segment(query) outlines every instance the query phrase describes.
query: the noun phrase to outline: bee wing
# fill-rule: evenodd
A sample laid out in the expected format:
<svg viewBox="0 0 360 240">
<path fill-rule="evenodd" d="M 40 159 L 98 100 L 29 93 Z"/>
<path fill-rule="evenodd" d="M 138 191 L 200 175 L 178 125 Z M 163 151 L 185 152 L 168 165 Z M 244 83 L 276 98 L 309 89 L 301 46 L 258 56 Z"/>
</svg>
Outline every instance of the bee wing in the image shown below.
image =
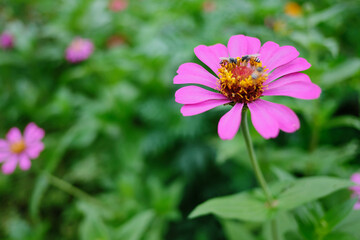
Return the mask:
<svg viewBox="0 0 360 240">
<path fill-rule="evenodd" d="M 245 55 L 251 57 L 257 57 L 261 55 L 258 53 L 257 54 L 253 54 Z"/>
</svg>

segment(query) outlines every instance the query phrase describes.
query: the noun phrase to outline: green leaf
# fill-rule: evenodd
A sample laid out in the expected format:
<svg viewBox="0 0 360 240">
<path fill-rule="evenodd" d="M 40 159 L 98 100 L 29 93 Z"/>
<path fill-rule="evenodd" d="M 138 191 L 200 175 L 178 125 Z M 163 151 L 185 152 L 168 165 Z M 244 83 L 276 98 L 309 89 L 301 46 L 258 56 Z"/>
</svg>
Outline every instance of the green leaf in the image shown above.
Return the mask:
<svg viewBox="0 0 360 240">
<path fill-rule="evenodd" d="M 109 233 L 109 232 L 105 224 L 102 220 L 99 215 L 89 214 L 81 224 L 79 229 L 80 231 L 80 239 L 83 240 L 109 240 L 111 239 Z"/>
<path fill-rule="evenodd" d="M 225 232 L 228 240 L 238 240 L 239 238 L 239 236 L 241 236 L 241 240 L 255 240 L 255 237 L 253 237 L 250 231 L 244 225 L 244 224 L 238 221 L 226 220 L 224 220 L 221 222 Z"/>
<path fill-rule="evenodd" d="M 340 65 L 327 71 L 322 75 L 321 80 L 321 86 L 324 87 L 330 87 L 343 81 L 348 79 L 358 73 L 360 68 L 360 59 L 358 58 L 354 58 L 346 61 Z"/>
<path fill-rule="evenodd" d="M 299 180 L 293 182 L 286 190 L 279 194 L 277 199 L 278 203 L 277 205 L 278 209 L 284 210 L 288 210 L 293 209 L 304 204 L 315 200 L 321 198 L 334 192 L 338 190 L 352 186 L 353 184 L 350 180 L 346 180 L 330 177 L 309 177 L 307 178 L 303 178 Z"/>
<path fill-rule="evenodd" d="M 359 239 L 354 236 L 354 235 L 347 233 L 342 232 L 338 231 L 340 232 L 334 232 L 326 236 L 323 240 L 357 240 Z"/>
<path fill-rule="evenodd" d="M 341 204 L 337 205 L 325 214 L 325 215 L 323 219 L 327 222 L 327 226 L 330 230 L 332 229 L 339 223 L 344 219 L 345 219 L 348 214 L 353 210 L 354 205 L 357 200 L 358 199 L 353 198 Z"/>
<path fill-rule="evenodd" d="M 116 234 L 116 235 L 115 239 L 124 240 L 140 240 L 144 235 L 151 222 L 155 219 L 155 214 L 153 210 L 146 210 L 136 215 L 121 227 Z"/>
<path fill-rule="evenodd" d="M 329 119 L 328 123 L 325 125 L 330 128 L 337 127 L 351 127 L 356 129 L 360 131 L 360 121 L 358 117 L 352 116 L 341 116 L 333 119 Z"/>
<path fill-rule="evenodd" d="M 193 218 L 208 214 L 214 214 L 219 217 L 231 219 L 243 220 L 246 221 L 261 222 L 266 220 L 270 218 L 271 214 L 270 208 L 266 207 L 266 202 L 262 199 L 257 198 L 253 193 L 244 192 L 239 194 L 223 197 L 215 198 L 207 201 L 201 204 L 194 209 L 191 213 L 189 217 Z"/>
<path fill-rule="evenodd" d="M 47 176 L 47 173 L 40 174 L 36 181 L 35 186 L 30 199 L 30 214 L 33 220 L 34 219 L 38 219 L 39 217 L 39 208 L 41 201 L 42 198 L 49 184 Z"/>
<path fill-rule="evenodd" d="M 358 210 L 353 210 L 346 218 L 335 227 L 335 230 L 348 233 L 356 237 L 356 239 L 360 239 L 360 230 L 359 232 L 360 226 L 360 211 Z"/>
</svg>

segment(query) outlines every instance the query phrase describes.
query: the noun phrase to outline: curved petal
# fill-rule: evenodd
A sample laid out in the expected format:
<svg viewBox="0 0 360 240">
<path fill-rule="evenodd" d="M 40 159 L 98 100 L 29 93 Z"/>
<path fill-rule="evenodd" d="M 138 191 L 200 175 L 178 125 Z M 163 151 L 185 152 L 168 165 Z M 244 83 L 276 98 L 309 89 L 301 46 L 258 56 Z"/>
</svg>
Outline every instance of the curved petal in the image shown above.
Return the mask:
<svg viewBox="0 0 360 240">
<path fill-rule="evenodd" d="M 175 96 L 175 100 L 177 103 L 184 104 L 193 104 L 213 99 L 227 99 L 224 95 L 204 89 L 200 87 L 194 86 L 185 86 L 187 87 L 183 87 L 176 91 Z"/>
<path fill-rule="evenodd" d="M 223 116 L 221 118 L 218 124 L 218 131 L 219 137 L 223 140 L 230 140 L 235 136 L 239 129 L 241 121 L 241 117 L 242 109 L 244 104 L 242 103 L 236 103 L 233 108 Z"/>
<path fill-rule="evenodd" d="M 199 84 L 215 89 L 219 89 L 219 87 L 217 81 L 218 79 L 214 76 L 212 75 L 209 77 L 198 76 L 189 74 L 179 74 L 181 75 L 176 75 L 173 80 L 173 83 L 176 84 Z"/>
<path fill-rule="evenodd" d="M 355 210 L 359 210 L 360 208 L 360 199 L 359 201 L 355 203 L 354 208 Z"/>
<path fill-rule="evenodd" d="M 311 65 L 306 59 L 302 58 L 296 58 L 290 62 L 277 68 L 271 73 L 269 74 L 269 78 L 265 81 L 264 85 L 265 85 L 275 80 L 276 79 L 285 75 L 298 72 L 303 71 L 311 67 Z"/>
<path fill-rule="evenodd" d="M 29 157 L 31 159 L 37 158 L 41 152 L 42 152 L 44 148 L 44 144 L 42 142 L 38 142 L 33 144 L 32 144 L 28 146 L 27 145 L 26 153 Z"/>
<path fill-rule="evenodd" d="M 301 99 L 315 99 L 320 97 L 321 91 L 320 87 L 315 84 L 307 82 L 295 81 L 297 82 L 292 82 L 288 84 L 281 85 L 281 86 L 269 89 L 265 89 L 262 95 L 267 96 L 288 96 Z"/>
<path fill-rule="evenodd" d="M 25 155 L 27 154 L 21 154 L 19 157 L 19 166 L 22 170 L 26 171 L 27 170 L 31 167 L 31 162 L 28 156 Z"/>
<path fill-rule="evenodd" d="M 21 133 L 19 129 L 15 127 L 14 127 L 10 129 L 6 136 L 7 140 L 10 142 L 17 142 L 22 140 L 22 137 Z"/>
<path fill-rule="evenodd" d="M 245 54 L 255 54 L 259 53 L 260 47 L 261 47 L 261 43 L 260 40 L 254 37 L 247 37 L 249 36 L 246 37 L 247 41 L 247 52 L 246 50 Z"/>
<path fill-rule="evenodd" d="M 264 63 L 264 66 L 268 67 L 268 65 L 269 61 L 276 51 L 280 48 L 279 45 L 274 42 L 269 41 L 265 43 L 264 43 L 262 47 L 260 49 L 260 57 L 259 55 L 260 60 Z"/>
<path fill-rule="evenodd" d="M 0 162 L 2 162 L 6 160 L 10 155 L 10 150 L 8 142 L 2 139 L 0 139 Z"/>
<path fill-rule="evenodd" d="M 274 103 L 260 99 L 259 99 L 255 102 L 268 112 L 268 114 L 276 120 L 278 124 L 278 126 L 282 131 L 290 133 L 295 131 L 299 129 L 300 127 L 300 122 L 296 114 L 289 108 L 281 104 Z"/>
<path fill-rule="evenodd" d="M 351 176 L 351 181 L 352 181 L 357 184 L 360 185 L 360 173 L 356 173 Z"/>
<path fill-rule="evenodd" d="M 228 42 L 228 46 L 230 57 L 240 57 L 244 55 L 251 54 L 255 54 L 259 52 L 261 45 L 261 43 L 259 39 L 253 37 L 249 37 L 242 35 L 235 35 L 230 38 Z"/>
<path fill-rule="evenodd" d="M 24 138 L 27 143 L 35 141 L 39 141 L 40 140 L 44 137 L 45 133 L 45 131 L 37 126 L 36 124 L 32 122 L 27 125 L 24 131 Z"/>
<path fill-rule="evenodd" d="M 224 45 L 220 44 L 216 44 L 211 46 L 200 45 L 195 48 L 194 51 L 195 54 L 198 58 L 200 60 L 216 73 L 218 76 L 218 70 L 220 67 L 220 57 L 224 57 L 228 56 L 228 52 L 226 47 Z"/>
<path fill-rule="evenodd" d="M 194 104 L 186 104 L 181 108 L 181 112 L 183 115 L 184 116 L 190 116 L 199 114 L 207 111 L 218 106 L 228 103 L 232 102 L 230 101 L 226 99 L 227 100 L 207 100 L 207 101 Z"/>
<path fill-rule="evenodd" d="M 277 122 L 273 116 L 266 111 L 266 106 L 263 105 L 261 101 L 257 100 L 255 101 L 247 104 L 248 107 L 251 113 L 251 119 L 253 124 L 255 128 L 259 133 L 262 136 L 266 139 L 273 138 L 277 137 L 279 133 L 279 127 Z"/>
<path fill-rule="evenodd" d="M 267 87 L 265 87 L 265 90 L 268 89 L 276 88 L 286 84 L 289 84 L 293 82 L 304 82 L 311 83 L 309 76 L 303 73 L 293 73 L 285 76 L 270 83 L 269 83 Z M 265 83 L 264 84 L 265 86 Z"/>
<path fill-rule="evenodd" d="M 298 57 L 299 53 L 294 47 L 290 46 L 282 46 L 275 50 L 267 60 L 266 63 L 264 60 L 264 64 L 268 70 L 268 72 L 272 71 L 275 68 L 283 65 L 290 62 L 296 58 Z"/>
<path fill-rule="evenodd" d="M 12 155 L 7 161 L 3 163 L 2 168 L 2 172 L 5 174 L 9 174 L 13 173 L 16 167 L 16 165 L 18 161 L 18 156 L 16 155 Z"/>
</svg>

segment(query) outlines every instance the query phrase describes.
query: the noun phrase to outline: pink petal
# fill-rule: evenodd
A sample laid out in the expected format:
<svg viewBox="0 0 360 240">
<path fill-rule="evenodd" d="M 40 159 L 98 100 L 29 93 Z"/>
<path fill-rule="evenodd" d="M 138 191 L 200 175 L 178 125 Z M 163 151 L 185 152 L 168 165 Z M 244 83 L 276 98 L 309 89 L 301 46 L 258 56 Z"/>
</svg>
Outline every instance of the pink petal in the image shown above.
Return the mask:
<svg viewBox="0 0 360 240">
<path fill-rule="evenodd" d="M 241 121 L 241 117 L 242 109 L 244 104 L 242 103 L 236 103 L 233 108 L 223 116 L 221 118 L 218 124 L 218 131 L 219 137 L 223 140 L 230 140 L 235 136 L 239 129 Z"/>
<path fill-rule="evenodd" d="M 356 204 L 355 202 L 354 208 L 355 210 L 359 210 L 360 208 L 360 202 L 359 200 Z"/>
<path fill-rule="evenodd" d="M 289 84 L 293 82 L 304 82 L 311 83 L 311 81 L 307 74 L 301 73 L 291 73 L 293 74 L 289 74 L 268 84 L 269 85 L 265 88 L 268 89 L 270 89 L 277 88 L 284 85 Z"/>
<path fill-rule="evenodd" d="M 217 84 L 218 78 L 213 75 L 199 65 L 194 63 L 185 63 L 180 66 L 177 72 L 179 75 L 175 76 L 173 80 L 175 85 L 176 84 L 201 84 L 205 86 L 207 86 L 214 89 L 218 88 Z"/>
<path fill-rule="evenodd" d="M 265 89 L 263 93 L 264 96 L 288 96 L 301 99 L 314 99 L 319 98 L 321 91 L 320 87 L 313 83 L 297 81 L 298 82 L 293 82 L 269 89 Z"/>
<path fill-rule="evenodd" d="M 220 105 L 221 105 L 232 102 L 224 98 L 224 100 L 209 100 L 195 104 L 188 104 L 184 105 L 181 109 L 181 114 L 182 112 L 183 116 L 190 116 L 199 114 L 207 111 Z"/>
<path fill-rule="evenodd" d="M 44 148 L 44 144 L 42 142 L 39 142 L 32 144 L 28 146 L 27 145 L 26 154 L 31 158 L 29 159 L 34 159 L 38 157 L 41 152 L 42 152 Z"/>
<path fill-rule="evenodd" d="M 251 113 L 251 119 L 253 124 L 255 128 L 259 133 L 262 136 L 266 139 L 273 138 L 277 137 L 279 132 L 279 127 L 275 117 L 266 110 L 266 105 L 261 101 L 257 100 L 255 101 L 247 104 L 248 107 Z"/>
<path fill-rule="evenodd" d="M 0 162 L 2 162 L 6 160 L 9 156 L 10 155 L 10 151 L 8 142 L 2 139 L 0 139 Z"/>
<path fill-rule="evenodd" d="M 14 143 L 12 142 L 17 142 L 22 140 L 22 136 L 20 130 L 18 128 L 14 127 L 10 129 L 6 136 L 6 137 L 8 141 Z"/>
<path fill-rule="evenodd" d="M 269 78 L 265 81 L 264 85 L 265 85 L 273 81 L 278 78 L 288 74 L 303 71 L 311 67 L 311 65 L 306 59 L 302 58 L 296 58 L 290 62 L 277 68 L 271 73 L 269 74 Z"/>
<path fill-rule="evenodd" d="M 242 35 L 235 35 L 230 38 L 228 42 L 228 48 L 230 57 L 240 57 L 244 55 L 246 55 L 247 49 L 247 41 L 246 36 Z"/>
<path fill-rule="evenodd" d="M 197 46 L 194 50 L 195 55 L 204 63 L 218 75 L 218 70 L 220 67 L 220 57 L 227 57 L 228 53 L 227 49 L 224 45 L 220 44 L 214 44 L 216 45 L 209 46 L 201 45 Z"/>
<path fill-rule="evenodd" d="M 21 154 L 19 157 L 19 167 L 23 170 L 25 171 L 29 169 L 31 165 L 31 162 L 28 156 L 25 155 L 27 154 Z"/>
<path fill-rule="evenodd" d="M 355 183 L 360 185 L 360 173 L 356 173 L 351 176 L 351 181 L 353 181 Z"/>
<path fill-rule="evenodd" d="M 276 120 L 279 127 L 282 131 L 290 133 L 295 131 L 299 129 L 300 125 L 300 122 L 296 114 L 289 108 L 285 106 L 280 104 L 274 103 L 260 99 L 259 99 L 255 101 L 257 104 L 261 104 L 261 107 L 265 109 L 268 113 L 272 117 Z"/>
<path fill-rule="evenodd" d="M 185 86 L 187 87 L 183 87 L 176 91 L 175 96 L 175 100 L 177 103 L 186 104 L 191 104 L 198 103 L 209 100 L 214 99 L 227 99 L 224 95 L 215 92 L 209 91 L 200 87 L 194 86 Z"/>
<path fill-rule="evenodd" d="M 18 163 L 18 159 L 17 155 L 12 155 L 7 161 L 3 163 L 2 168 L 2 172 L 5 174 L 9 174 L 13 173 L 16 167 L 17 161 Z"/>
<path fill-rule="evenodd" d="M 284 46 L 277 49 L 275 50 L 277 51 L 272 52 L 271 56 L 266 60 L 268 61 L 264 61 L 264 65 L 265 65 L 269 72 L 273 70 L 275 68 L 283 65 L 293 60 L 298 57 L 299 53 L 294 47 L 290 46 Z"/>
<path fill-rule="evenodd" d="M 247 41 L 247 49 L 246 54 L 255 54 L 259 53 L 260 47 L 261 47 L 261 43 L 259 39 L 252 37 L 246 37 Z"/>
<path fill-rule="evenodd" d="M 24 131 L 24 138 L 26 142 L 30 142 L 37 141 L 41 140 L 44 136 L 45 134 L 44 130 L 40 128 L 34 123 L 29 123 L 26 127 Z"/>
<path fill-rule="evenodd" d="M 260 52 L 260 57 L 259 55 L 260 60 L 264 63 L 264 65 L 268 67 L 268 63 L 278 49 L 280 48 L 278 44 L 277 44 L 273 42 L 269 41 L 265 43 L 264 44 L 261 48 L 259 54 Z"/>
</svg>

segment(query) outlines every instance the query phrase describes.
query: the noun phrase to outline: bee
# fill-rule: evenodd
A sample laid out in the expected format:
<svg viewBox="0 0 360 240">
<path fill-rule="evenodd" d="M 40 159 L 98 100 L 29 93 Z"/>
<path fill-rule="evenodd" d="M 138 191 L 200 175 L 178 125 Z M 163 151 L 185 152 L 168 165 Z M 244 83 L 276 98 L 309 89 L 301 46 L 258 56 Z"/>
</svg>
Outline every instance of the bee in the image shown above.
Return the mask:
<svg viewBox="0 0 360 240">
<path fill-rule="evenodd" d="M 251 75 L 251 76 L 253 80 L 253 82 L 257 82 L 256 81 L 259 77 L 264 72 L 264 68 L 262 67 L 257 67 L 253 72 Z"/>
<path fill-rule="evenodd" d="M 227 62 L 237 64 L 237 58 L 225 57 L 220 57 L 220 64 L 224 64 L 224 62 Z"/>
<path fill-rule="evenodd" d="M 241 59 L 242 62 L 246 63 L 250 61 L 252 58 L 255 62 L 260 63 L 260 59 L 257 57 L 261 54 L 253 54 L 251 55 L 244 55 Z"/>
</svg>

